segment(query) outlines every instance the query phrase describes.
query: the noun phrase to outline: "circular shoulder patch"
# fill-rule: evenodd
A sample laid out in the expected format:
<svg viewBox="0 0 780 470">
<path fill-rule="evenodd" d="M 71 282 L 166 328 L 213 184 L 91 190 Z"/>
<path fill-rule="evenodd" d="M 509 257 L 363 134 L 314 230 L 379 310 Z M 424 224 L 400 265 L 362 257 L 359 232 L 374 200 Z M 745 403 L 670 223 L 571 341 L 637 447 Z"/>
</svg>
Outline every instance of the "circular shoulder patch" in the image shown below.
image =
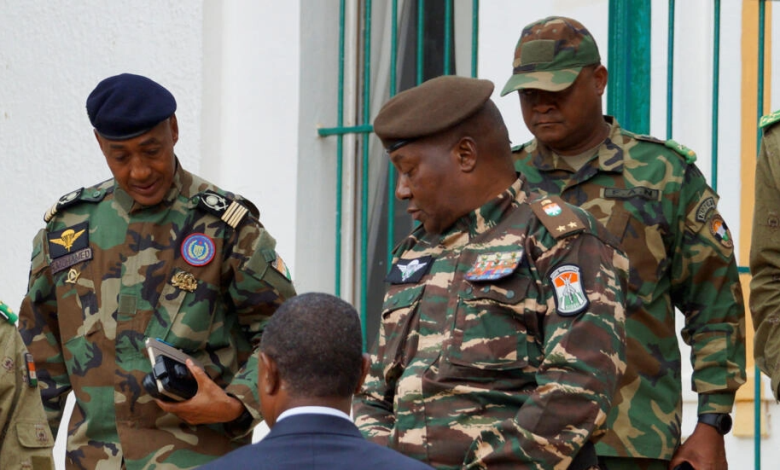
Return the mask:
<svg viewBox="0 0 780 470">
<path fill-rule="evenodd" d="M 181 253 L 186 262 L 191 265 L 196 267 L 203 266 L 211 262 L 215 255 L 215 245 L 213 240 L 205 234 L 199 233 L 194 233 L 186 237 L 181 246 Z"/>
</svg>

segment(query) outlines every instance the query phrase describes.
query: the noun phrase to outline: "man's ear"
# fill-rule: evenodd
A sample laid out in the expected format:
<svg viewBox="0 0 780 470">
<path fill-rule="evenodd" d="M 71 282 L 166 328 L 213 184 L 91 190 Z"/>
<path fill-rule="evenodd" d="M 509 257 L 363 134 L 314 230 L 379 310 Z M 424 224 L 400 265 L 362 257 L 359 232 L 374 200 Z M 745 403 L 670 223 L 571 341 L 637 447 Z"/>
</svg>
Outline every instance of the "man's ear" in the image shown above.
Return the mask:
<svg viewBox="0 0 780 470">
<path fill-rule="evenodd" d="M 365 380 L 370 368 L 371 362 L 369 354 L 363 352 L 362 359 L 362 363 L 361 367 L 362 367 L 361 375 L 355 390 L 354 393 L 357 394 L 359 393 Z"/>
<path fill-rule="evenodd" d="M 170 120 L 170 125 L 173 145 L 175 145 L 178 141 L 179 132 L 177 119 L 175 113 L 169 118 Z"/>
<path fill-rule="evenodd" d="M 600 64 L 594 69 L 593 73 L 593 77 L 595 82 L 596 90 L 599 96 L 602 96 L 604 92 L 607 85 L 608 79 L 608 71 L 605 66 Z"/>
<path fill-rule="evenodd" d="M 476 166 L 477 162 L 477 147 L 474 138 L 468 137 L 463 137 L 457 142 L 453 148 L 453 151 L 456 155 L 460 170 L 466 173 L 472 172 Z"/>
<path fill-rule="evenodd" d="M 263 388 L 263 392 L 268 395 L 273 396 L 279 392 L 281 386 L 281 382 L 278 371 L 276 361 L 265 353 L 261 352 L 260 354 L 259 369 L 259 386 Z"/>
</svg>

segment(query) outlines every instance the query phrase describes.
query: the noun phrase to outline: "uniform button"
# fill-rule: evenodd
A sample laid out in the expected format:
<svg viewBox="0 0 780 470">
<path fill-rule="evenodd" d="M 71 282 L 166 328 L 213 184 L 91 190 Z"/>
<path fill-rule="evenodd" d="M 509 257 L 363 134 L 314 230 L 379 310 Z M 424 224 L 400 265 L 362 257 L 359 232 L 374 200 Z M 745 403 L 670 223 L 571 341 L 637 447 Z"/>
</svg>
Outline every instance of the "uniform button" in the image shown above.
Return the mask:
<svg viewBox="0 0 780 470">
<path fill-rule="evenodd" d="M 471 286 L 470 286 L 466 288 L 465 291 L 466 294 L 469 295 L 473 292 L 473 290 Z"/>
<path fill-rule="evenodd" d="M 99 197 L 101 193 L 99 193 L 101 192 L 96 190 L 96 191 L 93 192 L 93 197 Z"/>
<path fill-rule="evenodd" d="M 507 290 L 506 297 L 509 299 L 511 299 L 515 297 L 515 295 L 514 291 L 510 290 L 508 292 Z"/>
</svg>

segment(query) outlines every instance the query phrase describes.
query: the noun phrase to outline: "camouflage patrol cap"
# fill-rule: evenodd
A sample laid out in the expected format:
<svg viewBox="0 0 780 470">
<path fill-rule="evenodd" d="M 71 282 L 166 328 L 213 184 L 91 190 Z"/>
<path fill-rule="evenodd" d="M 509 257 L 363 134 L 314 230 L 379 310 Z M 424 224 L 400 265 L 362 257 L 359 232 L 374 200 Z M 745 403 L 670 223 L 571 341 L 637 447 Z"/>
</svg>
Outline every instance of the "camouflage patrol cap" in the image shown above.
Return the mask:
<svg viewBox="0 0 780 470">
<path fill-rule="evenodd" d="M 374 121 L 374 131 L 389 153 L 416 139 L 433 135 L 451 128 L 467 119 L 481 109 L 488 100 L 494 88 L 494 84 L 487 80 L 454 76 L 440 76 L 400 93 L 384 104 Z"/>
<path fill-rule="evenodd" d="M 562 17 L 548 17 L 533 23 L 525 27 L 517 44 L 513 64 L 513 73 L 501 93 L 501 97 L 513 91 L 529 88 L 557 92 L 565 89 L 573 83 L 584 66 L 600 63 L 601 60 L 596 42 L 588 30 L 580 23 L 573 19 Z"/>
<path fill-rule="evenodd" d="M 144 134 L 176 112 L 176 101 L 172 94 L 163 86 L 144 76 L 125 73 L 103 79 L 90 94 L 86 103 L 87 112 L 91 123 L 99 135 L 109 140 L 126 140 Z"/>
</svg>

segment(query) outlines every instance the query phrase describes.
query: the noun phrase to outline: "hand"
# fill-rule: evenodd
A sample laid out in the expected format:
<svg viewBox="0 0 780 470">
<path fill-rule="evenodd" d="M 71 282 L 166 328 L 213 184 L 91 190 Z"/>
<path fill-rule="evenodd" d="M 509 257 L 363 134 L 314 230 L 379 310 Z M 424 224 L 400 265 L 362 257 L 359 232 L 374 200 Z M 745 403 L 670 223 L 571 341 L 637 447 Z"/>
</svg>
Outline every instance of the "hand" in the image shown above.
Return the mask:
<svg viewBox="0 0 780 470">
<path fill-rule="evenodd" d="M 728 465 L 725 453 L 725 446 L 723 436 L 719 434 L 715 428 L 706 424 L 698 423 L 693 433 L 675 453 L 669 465 L 669 470 L 671 470 L 686 461 L 690 463 L 695 470 L 728 470 Z"/>
<path fill-rule="evenodd" d="M 155 399 L 160 408 L 167 412 L 175 414 L 184 421 L 191 425 L 231 422 L 242 414 L 244 408 L 240 401 L 230 396 L 221 388 L 200 368 L 194 365 L 192 359 L 187 359 L 186 365 L 198 383 L 198 392 L 193 398 L 180 402 L 166 402 Z"/>
</svg>

